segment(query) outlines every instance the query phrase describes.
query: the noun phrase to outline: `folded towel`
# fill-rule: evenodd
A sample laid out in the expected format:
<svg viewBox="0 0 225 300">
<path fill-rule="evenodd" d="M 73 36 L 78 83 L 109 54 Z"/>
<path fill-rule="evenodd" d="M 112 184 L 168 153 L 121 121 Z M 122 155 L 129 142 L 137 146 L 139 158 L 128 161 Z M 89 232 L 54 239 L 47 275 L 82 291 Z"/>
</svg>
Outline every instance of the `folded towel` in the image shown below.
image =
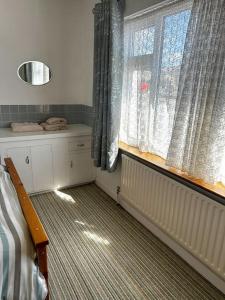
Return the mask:
<svg viewBox="0 0 225 300">
<path fill-rule="evenodd" d="M 47 131 L 51 131 L 64 130 L 68 128 L 69 127 L 65 124 L 52 124 L 50 125 L 46 123 L 42 123 L 39 125 L 41 125 L 43 129 Z"/>
<path fill-rule="evenodd" d="M 61 124 L 67 124 L 67 120 L 64 118 L 56 117 L 53 117 L 49 118 L 47 121 L 46 119 L 46 123 L 50 125 Z"/>
<path fill-rule="evenodd" d="M 42 131 L 43 129 L 38 123 L 26 122 L 24 123 L 11 123 L 11 127 L 13 132 L 33 132 Z"/>
</svg>

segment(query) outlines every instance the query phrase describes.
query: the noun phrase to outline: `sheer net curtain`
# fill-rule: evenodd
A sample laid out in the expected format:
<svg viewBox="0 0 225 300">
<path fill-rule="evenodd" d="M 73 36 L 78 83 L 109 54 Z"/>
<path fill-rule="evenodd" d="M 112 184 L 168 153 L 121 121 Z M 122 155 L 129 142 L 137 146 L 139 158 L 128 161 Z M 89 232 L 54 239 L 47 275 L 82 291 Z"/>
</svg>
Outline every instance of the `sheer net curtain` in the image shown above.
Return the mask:
<svg viewBox="0 0 225 300">
<path fill-rule="evenodd" d="M 126 21 L 125 26 L 125 65 L 123 87 L 120 140 L 130 145 L 137 147 L 144 152 L 150 152 L 166 158 L 171 138 L 172 132 L 179 78 L 185 40 L 190 14 L 190 4 L 185 7 L 178 5 L 135 19 Z"/>
<path fill-rule="evenodd" d="M 168 155 L 168 159 L 167 164 L 183 170 L 210 183 L 221 182 L 225 183 L 225 0 L 210 0 L 204 1 L 198 0 L 194 0 L 190 22 L 188 30 L 181 73 L 177 100 L 176 115 L 173 133 Z"/>
</svg>

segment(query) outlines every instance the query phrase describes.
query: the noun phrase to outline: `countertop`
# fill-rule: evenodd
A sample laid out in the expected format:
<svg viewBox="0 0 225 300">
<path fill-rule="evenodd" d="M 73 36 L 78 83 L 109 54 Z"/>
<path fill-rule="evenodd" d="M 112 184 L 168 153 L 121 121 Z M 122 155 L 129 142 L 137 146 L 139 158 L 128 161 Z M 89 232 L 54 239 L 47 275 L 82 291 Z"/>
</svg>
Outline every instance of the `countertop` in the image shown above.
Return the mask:
<svg viewBox="0 0 225 300">
<path fill-rule="evenodd" d="M 54 131 L 50 131 L 28 132 L 22 132 L 24 133 L 13 132 L 11 128 L 0 128 L 0 143 L 6 142 L 21 141 L 31 140 L 48 139 L 66 137 L 82 136 L 86 136 L 91 135 L 92 130 L 91 127 L 81 124 L 70 124 L 72 125 L 68 125 L 68 129 L 66 130 Z"/>
</svg>

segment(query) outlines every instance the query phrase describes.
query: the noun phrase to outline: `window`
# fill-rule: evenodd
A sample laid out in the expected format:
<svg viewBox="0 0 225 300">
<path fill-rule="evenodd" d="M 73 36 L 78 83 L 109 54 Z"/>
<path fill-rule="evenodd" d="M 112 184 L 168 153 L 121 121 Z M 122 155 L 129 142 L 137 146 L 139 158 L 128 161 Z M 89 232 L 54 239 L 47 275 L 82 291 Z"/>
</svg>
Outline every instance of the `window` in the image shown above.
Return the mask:
<svg viewBox="0 0 225 300">
<path fill-rule="evenodd" d="M 175 111 L 176 98 L 181 64 L 186 35 L 190 14 L 190 3 L 181 6 L 181 4 L 162 9 L 147 15 L 126 21 L 125 26 L 125 64 L 123 90 L 122 105 L 122 114 L 120 139 L 127 144 L 138 148 L 144 152 L 150 152 L 166 158 L 171 136 Z"/>
</svg>

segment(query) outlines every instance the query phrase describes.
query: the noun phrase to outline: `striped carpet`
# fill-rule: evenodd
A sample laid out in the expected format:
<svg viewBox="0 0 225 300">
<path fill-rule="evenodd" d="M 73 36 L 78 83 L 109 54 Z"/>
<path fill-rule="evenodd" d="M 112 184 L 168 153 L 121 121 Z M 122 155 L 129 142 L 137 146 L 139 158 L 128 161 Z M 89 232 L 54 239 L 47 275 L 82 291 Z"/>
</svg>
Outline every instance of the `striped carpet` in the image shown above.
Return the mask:
<svg viewBox="0 0 225 300">
<path fill-rule="evenodd" d="M 104 300 L 111 299 L 196 299 L 225 299 L 223 295 L 189 266 L 171 250 L 131 216 L 114 202 L 110 197 L 93 184 L 64 190 L 56 194 L 52 192 L 31 197 L 35 207 L 46 229 L 50 239 L 49 254 L 50 298 L 60 300 L 65 299 L 72 300 L 79 299 L 83 300 L 90 299 Z"/>
</svg>

